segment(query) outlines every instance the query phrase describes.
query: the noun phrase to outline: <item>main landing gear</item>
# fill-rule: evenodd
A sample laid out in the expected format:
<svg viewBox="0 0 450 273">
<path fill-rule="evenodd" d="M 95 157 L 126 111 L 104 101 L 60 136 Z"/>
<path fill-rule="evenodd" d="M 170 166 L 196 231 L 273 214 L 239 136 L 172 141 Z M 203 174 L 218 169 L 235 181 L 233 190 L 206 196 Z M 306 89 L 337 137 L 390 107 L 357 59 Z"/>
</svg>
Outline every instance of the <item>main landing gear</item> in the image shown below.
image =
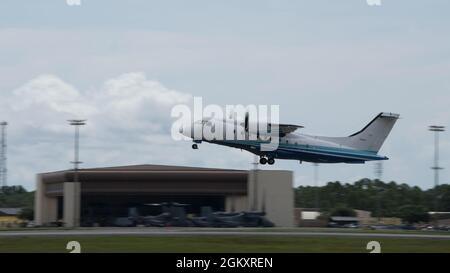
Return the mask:
<svg viewBox="0 0 450 273">
<path fill-rule="evenodd" d="M 192 149 L 196 150 L 197 148 L 198 150 L 198 146 L 195 142 L 193 145 L 192 143 Z"/>
<path fill-rule="evenodd" d="M 274 158 L 270 157 L 269 158 L 261 157 L 260 158 L 260 164 L 264 165 L 268 163 L 269 165 L 273 165 L 275 162 Z"/>
</svg>

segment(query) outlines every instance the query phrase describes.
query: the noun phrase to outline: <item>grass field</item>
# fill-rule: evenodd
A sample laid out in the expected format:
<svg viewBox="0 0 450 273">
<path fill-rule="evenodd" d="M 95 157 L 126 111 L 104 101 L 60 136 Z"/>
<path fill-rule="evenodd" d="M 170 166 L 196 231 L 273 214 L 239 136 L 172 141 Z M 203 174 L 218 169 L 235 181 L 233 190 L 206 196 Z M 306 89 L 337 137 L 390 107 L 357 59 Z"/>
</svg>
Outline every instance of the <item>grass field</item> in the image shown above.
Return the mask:
<svg viewBox="0 0 450 273">
<path fill-rule="evenodd" d="M 304 252 L 311 253 L 332 252 L 345 253 L 350 252 L 367 253 L 366 246 L 369 241 L 376 240 L 380 242 L 382 252 L 401 252 L 414 253 L 443 252 L 450 253 L 450 240 L 405 238 L 378 238 L 328 237 L 268 236 L 213 236 L 191 237 L 183 236 L 177 237 L 127 236 L 105 236 L 61 237 L 0 237 L 0 252 L 67 252 L 66 247 L 67 242 L 75 240 L 81 243 L 81 252 L 184 252 L 188 253 L 197 252 L 230 252 L 235 253 L 258 252 L 272 253 L 279 252 Z"/>
</svg>

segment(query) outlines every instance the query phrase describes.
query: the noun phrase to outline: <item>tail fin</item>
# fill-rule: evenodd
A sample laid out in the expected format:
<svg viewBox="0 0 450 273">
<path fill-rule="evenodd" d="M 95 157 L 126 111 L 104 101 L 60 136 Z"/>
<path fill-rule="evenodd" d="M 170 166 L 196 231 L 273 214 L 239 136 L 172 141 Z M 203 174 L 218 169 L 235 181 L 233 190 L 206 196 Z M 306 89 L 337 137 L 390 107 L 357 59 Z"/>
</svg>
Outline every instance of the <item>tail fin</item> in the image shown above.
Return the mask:
<svg viewBox="0 0 450 273">
<path fill-rule="evenodd" d="M 348 146 L 355 149 L 376 152 L 378 152 L 389 134 L 400 115 L 391 113 L 382 112 L 375 117 L 371 122 L 358 132 L 347 137 L 345 143 Z"/>
</svg>

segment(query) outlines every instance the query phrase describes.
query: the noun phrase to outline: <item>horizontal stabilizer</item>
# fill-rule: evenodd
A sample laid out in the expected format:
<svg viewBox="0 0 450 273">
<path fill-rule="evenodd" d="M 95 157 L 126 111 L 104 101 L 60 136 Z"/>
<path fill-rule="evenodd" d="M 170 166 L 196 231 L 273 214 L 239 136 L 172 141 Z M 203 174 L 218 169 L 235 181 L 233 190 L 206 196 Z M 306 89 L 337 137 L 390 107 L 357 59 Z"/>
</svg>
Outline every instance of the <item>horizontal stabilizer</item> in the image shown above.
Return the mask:
<svg viewBox="0 0 450 273">
<path fill-rule="evenodd" d="M 392 113 L 383 112 L 379 114 L 361 130 L 347 137 L 320 137 L 320 139 L 334 142 L 350 148 L 377 153 L 379 151 L 400 115 Z"/>
</svg>

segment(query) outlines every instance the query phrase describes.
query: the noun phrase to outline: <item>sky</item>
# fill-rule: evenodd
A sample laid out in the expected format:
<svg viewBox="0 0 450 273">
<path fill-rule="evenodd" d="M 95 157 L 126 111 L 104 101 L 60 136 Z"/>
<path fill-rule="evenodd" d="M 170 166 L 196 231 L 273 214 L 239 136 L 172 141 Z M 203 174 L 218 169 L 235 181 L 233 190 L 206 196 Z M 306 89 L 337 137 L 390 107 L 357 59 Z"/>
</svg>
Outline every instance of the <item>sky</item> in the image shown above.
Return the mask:
<svg viewBox="0 0 450 273">
<path fill-rule="evenodd" d="M 73 156 L 73 130 L 65 120 L 73 118 L 87 118 L 87 125 L 81 129 L 81 159 L 83 168 L 139 164 L 160 164 L 242 169 L 251 168 L 254 157 L 246 152 L 210 144 L 202 144 L 199 150 L 193 151 L 189 142 L 177 142 L 170 137 L 170 127 L 174 120 L 169 114 L 174 105 L 188 103 L 195 97 L 202 97 L 205 104 L 243 104 L 280 105 L 280 122 L 304 125 L 303 133 L 331 136 L 347 136 L 359 130 L 381 111 L 400 113 L 401 117 L 380 151 L 391 159 L 383 163 L 383 180 L 400 182 L 426 189 L 433 186 L 433 136 L 426 127 L 433 124 L 448 126 L 450 119 L 450 50 L 450 2 L 446 0 L 382 0 L 380 6 L 369 6 L 365 0 L 328 1 L 324 0 L 189 0 L 148 1 L 81 0 L 81 5 L 68 5 L 65 0 L 3 0 L 0 4 L 0 120 L 8 120 L 8 184 L 34 189 L 35 173 L 68 169 Z M 363 165 L 323 164 L 319 166 L 319 184 L 331 181 L 353 182 L 364 177 L 374 178 L 375 164 L 370 162 Z M 314 172 L 312 164 L 278 160 L 274 166 L 262 166 L 261 169 L 285 169 L 294 171 L 295 185 L 312 185 Z M 449 183 L 450 155 L 449 132 L 441 134 L 441 183 Z"/>
</svg>

